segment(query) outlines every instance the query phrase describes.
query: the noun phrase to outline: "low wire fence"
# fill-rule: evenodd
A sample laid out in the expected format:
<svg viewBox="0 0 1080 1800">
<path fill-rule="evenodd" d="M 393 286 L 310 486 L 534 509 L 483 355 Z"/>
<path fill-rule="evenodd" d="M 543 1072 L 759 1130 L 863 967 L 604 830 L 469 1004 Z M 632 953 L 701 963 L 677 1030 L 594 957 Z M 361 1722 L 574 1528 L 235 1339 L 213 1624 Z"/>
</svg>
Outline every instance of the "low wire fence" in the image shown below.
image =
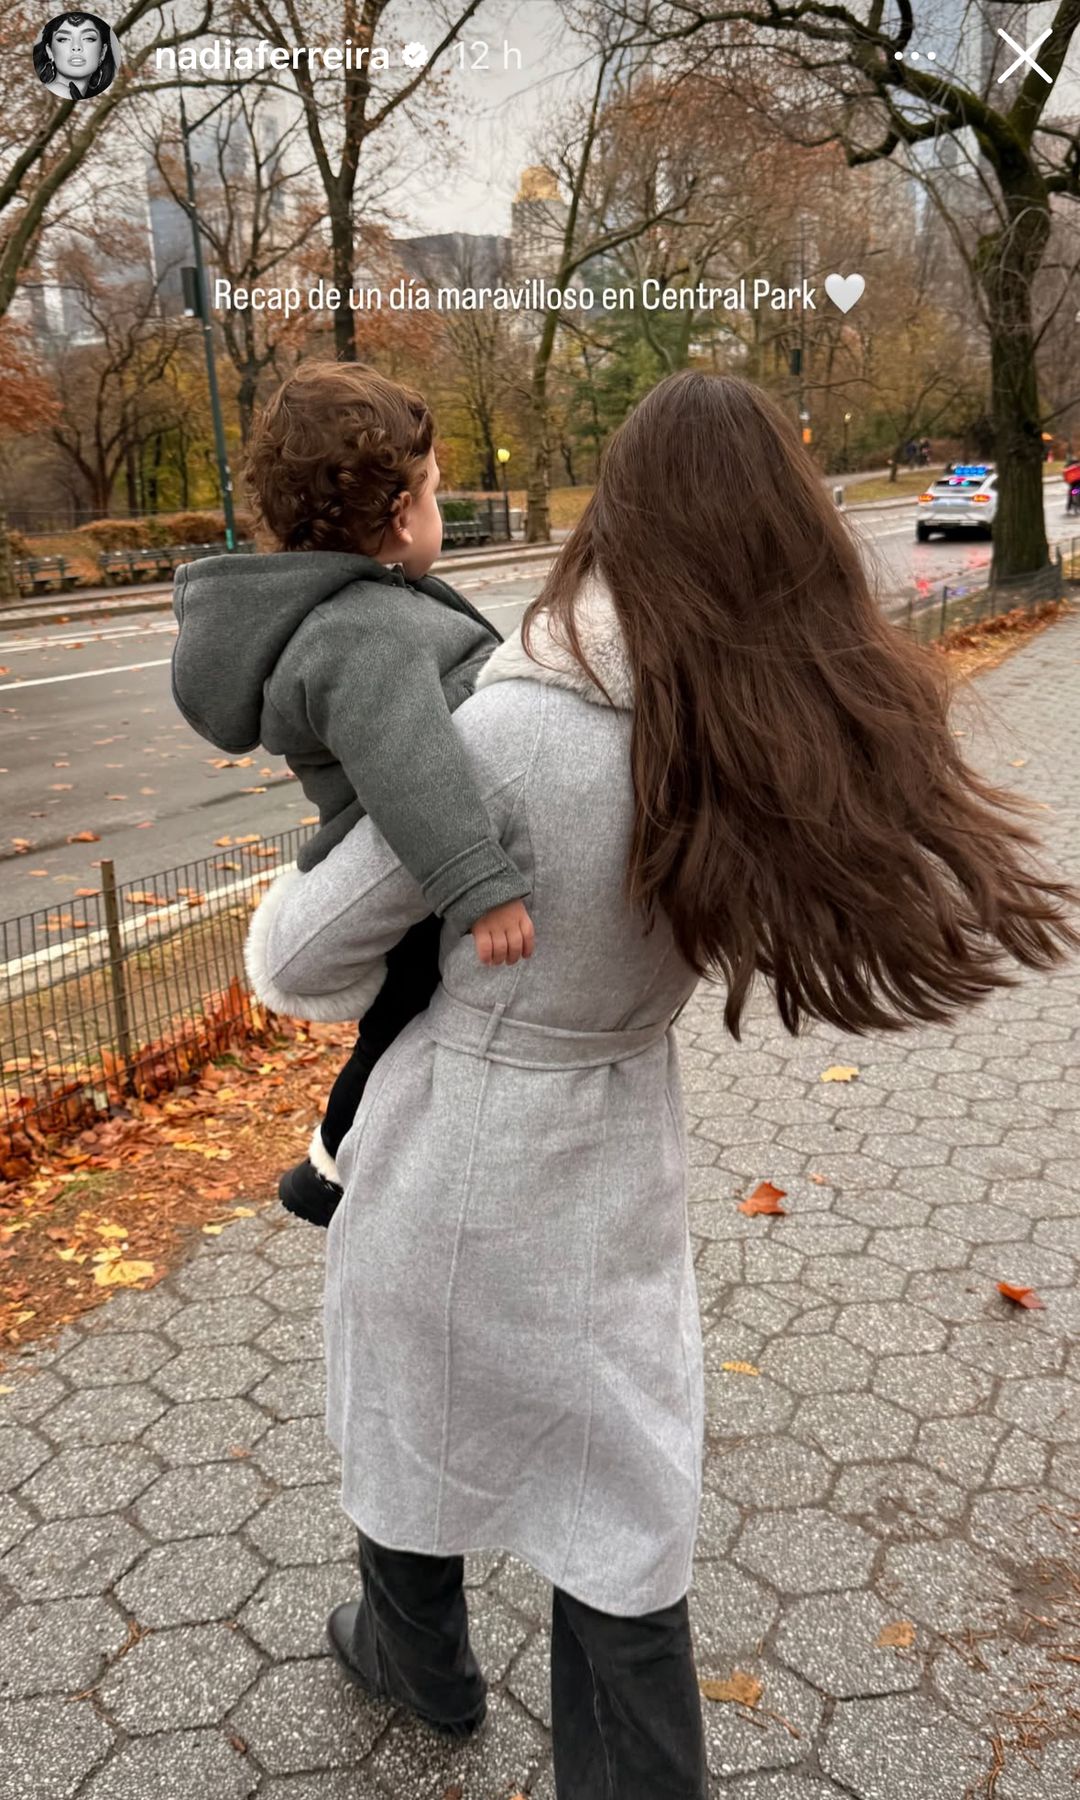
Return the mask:
<svg viewBox="0 0 1080 1800">
<path fill-rule="evenodd" d="M 922 642 L 932 642 L 953 629 L 967 629 L 1022 607 L 1026 612 L 1041 604 L 1064 599 L 1070 580 L 1080 579 L 1080 537 L 1054 547 L 1048 566 L 1034 575 L 990 584 L 974 575 L 968 578 L 960 576 L 924 594 L 910 595 L 905 602 L 887 609 L 890 620 Z"/>
<path fill-rule="evenodd" d="M 79 890 L 75 899 L 0 923 L 0 1178 L 17 1179 L 42 1139 L 70 1134 L 124 1107 L 132 1097 L 155 1098 L 228 1049 L 252 1038 L 266 1022 L 248 992 L 242 949 L 252 909 L 275 874 L 294 860 L 306 832 L 298 827 L 268 838 L 253 834 L 221 841 L 213 855 L 149 876 L 118 883 L 111 860 L 100 864 L 100 888 Z"/>
</svg>

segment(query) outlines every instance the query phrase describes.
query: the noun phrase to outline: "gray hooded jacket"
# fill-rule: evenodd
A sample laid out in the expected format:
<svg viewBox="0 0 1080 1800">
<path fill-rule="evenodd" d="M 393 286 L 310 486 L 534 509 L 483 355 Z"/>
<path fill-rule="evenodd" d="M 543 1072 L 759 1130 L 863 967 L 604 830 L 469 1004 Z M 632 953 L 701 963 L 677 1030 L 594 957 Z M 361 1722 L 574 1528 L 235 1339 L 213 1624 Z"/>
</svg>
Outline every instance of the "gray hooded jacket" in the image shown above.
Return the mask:
<svg viewBox="0 0 1080 1800">
<path fill-rule="evenodd" d="M 469 696 L 500 635 L 458 592 L 434 576 L 409 583 L 401 571 L 357 554 L 290 552 L 243 557 L 220 555 L 178 569 L 173 602 L 179 628 L 172 664 L 173 698 L 192 729 L 229 754 L 259 747 L 283 756 L 320 814 L 320 828 L 298 855 L 301 870 L 314 867 L 366 812 L 421 887 L 431 909 L 463 934 L 488 909 L 531 893 L 531 884 L 503 850 L 472 776 L 450 714 Z"/>
</svg>

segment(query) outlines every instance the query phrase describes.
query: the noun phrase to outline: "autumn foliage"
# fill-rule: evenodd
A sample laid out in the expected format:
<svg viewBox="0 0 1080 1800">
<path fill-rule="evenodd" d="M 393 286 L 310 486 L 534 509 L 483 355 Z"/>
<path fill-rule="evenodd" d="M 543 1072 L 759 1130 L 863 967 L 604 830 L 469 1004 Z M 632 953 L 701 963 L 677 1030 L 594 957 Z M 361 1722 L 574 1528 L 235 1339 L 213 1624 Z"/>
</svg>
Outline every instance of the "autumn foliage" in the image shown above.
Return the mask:
<svg viewBox="0 0 1080 1800">
<path fill-rule="evenodd" d="M 8 1121 L 0 1131 L 0 1177 L 7 1183 L 25 1179 L 48 1151 L 98 1121 L 104 1112 L 122 1112 L 132 1100 L 155 1101 L 228 1050 L 264 1037 L 269 1027 L 268 1014 L 250 998 L 238 978 L 233 978 L 228 988 L 211 997 L 202 1016 L 177 1023 L 151 1043 L 138 1050 L 127 1064 L 105 1047 L 96 1062 L 74 1073 L 67 1066 L 50 1067 L 43 1057 L 33 1071 L 39 1083 L 52 1077 L 44 1098 L 31 1099 L 10 1087 L 0 1089 Z M 26 1072 L 5 1063 L 4 1078 Z"/>
<path fill-rule="evenodd" d="M 30 1177 L 0 1184 L 0 1355 L 55 1330 L 124 1287 L 153 1287 L 197 1237 L 219 1235 L 230 1222 L 273 1200 L 278 1174 L 300 1152 L 353 1037 L 348 1026 L 312 1026 L 266 1017 L 263 1036 L 232 1044 L 217 1060 L 151 1099 L 126 1093 L 123 1112 L 61 1138 L 32 1142 L 37 1157 Z"/>
<path fill-rule="evenodd" d="M 40 364 L 32 336 L 27 328 L 10 317 L 0 318 L 0 439 L 28 434 L 43 429 L 59 412 L 59 401 Z"/>
</svg>

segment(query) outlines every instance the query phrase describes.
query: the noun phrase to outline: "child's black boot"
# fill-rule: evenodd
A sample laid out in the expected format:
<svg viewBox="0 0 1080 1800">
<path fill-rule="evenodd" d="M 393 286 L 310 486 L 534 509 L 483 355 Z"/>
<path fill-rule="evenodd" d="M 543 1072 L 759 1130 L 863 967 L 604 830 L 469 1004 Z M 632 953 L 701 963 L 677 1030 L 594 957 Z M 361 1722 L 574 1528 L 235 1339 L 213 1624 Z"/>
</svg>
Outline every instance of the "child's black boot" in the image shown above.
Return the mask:
<svg viewBox="0 0 1080 1800">
<path fill-rule="evenodd" d="M 307 1157 L 284 1174 L 279 1181 L 279 1196 L 286 1209 L 298 1217 L 320 1227 L 327 1228 L 344 1193 L 337 1177 L 336 1162 L 322 1141 L 321 1126 L 316 1129 Z"/>
</svg>

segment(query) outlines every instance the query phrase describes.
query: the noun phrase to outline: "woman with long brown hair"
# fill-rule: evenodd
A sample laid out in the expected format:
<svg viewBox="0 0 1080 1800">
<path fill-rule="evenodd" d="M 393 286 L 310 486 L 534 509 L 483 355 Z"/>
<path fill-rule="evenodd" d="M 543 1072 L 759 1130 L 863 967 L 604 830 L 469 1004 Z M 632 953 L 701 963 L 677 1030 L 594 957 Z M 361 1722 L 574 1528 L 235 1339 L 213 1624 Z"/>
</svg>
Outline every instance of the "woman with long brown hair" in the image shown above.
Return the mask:
<svg viewBox="0 0 1080 1800">
<path fill-rule="evenodd" d="M 994 788 L 964 763 L 949 725 L 944 665 L 889 626 L 872 600 L 854 544 L 785 418 L 745 382 L 687 372 L 660 383 L 610 440 L 594 495 L 516 635 L 496 650 L 454 719 L 503 848 L 531 878 L 536 951 L 491 969 L 444 929 L 439 988 L 380 1063 L 339 1155 L 346 1196 L 330 1224 L 325 1308 L 329 1434 L 343 1455 L 343 1506 L 359 1528 L 364 1599 L 339 1606 L 328 1621 L 332 1648 L 357 1683 L 446 1730 L 468 1735 L 484 1718 L 484 1681 L 469 1646 L 461 1560 L 466 1549 L 510 1549 L 553 1583 L 551 1707 L 559 1800 L 705 1800 L 708 1779 L 686 1604 L 701 1488 L 703 1401 L 701 1343 L 686 1211 L 686 1145 L 674 1019 L 702 977 L 725 983 L 725 1023 L 735 1039 L 754 976 L 765 977 L 789 1033 L 815 1018 L 856 1034 L 951 1018 L 1013 979 L 1008 962 L 1048 969 L 1080 946 L 1075 890 L 1023 857 L 1039 840 L 1017 817 L 1031 805 Z M 388 950 L 428 907 L 421 891 L 366 819 L 311 874 L 282 876 L 255 917 L 248 960 L 256 990 L 276 1009 L 351 1019 Z"/>
</svg>

